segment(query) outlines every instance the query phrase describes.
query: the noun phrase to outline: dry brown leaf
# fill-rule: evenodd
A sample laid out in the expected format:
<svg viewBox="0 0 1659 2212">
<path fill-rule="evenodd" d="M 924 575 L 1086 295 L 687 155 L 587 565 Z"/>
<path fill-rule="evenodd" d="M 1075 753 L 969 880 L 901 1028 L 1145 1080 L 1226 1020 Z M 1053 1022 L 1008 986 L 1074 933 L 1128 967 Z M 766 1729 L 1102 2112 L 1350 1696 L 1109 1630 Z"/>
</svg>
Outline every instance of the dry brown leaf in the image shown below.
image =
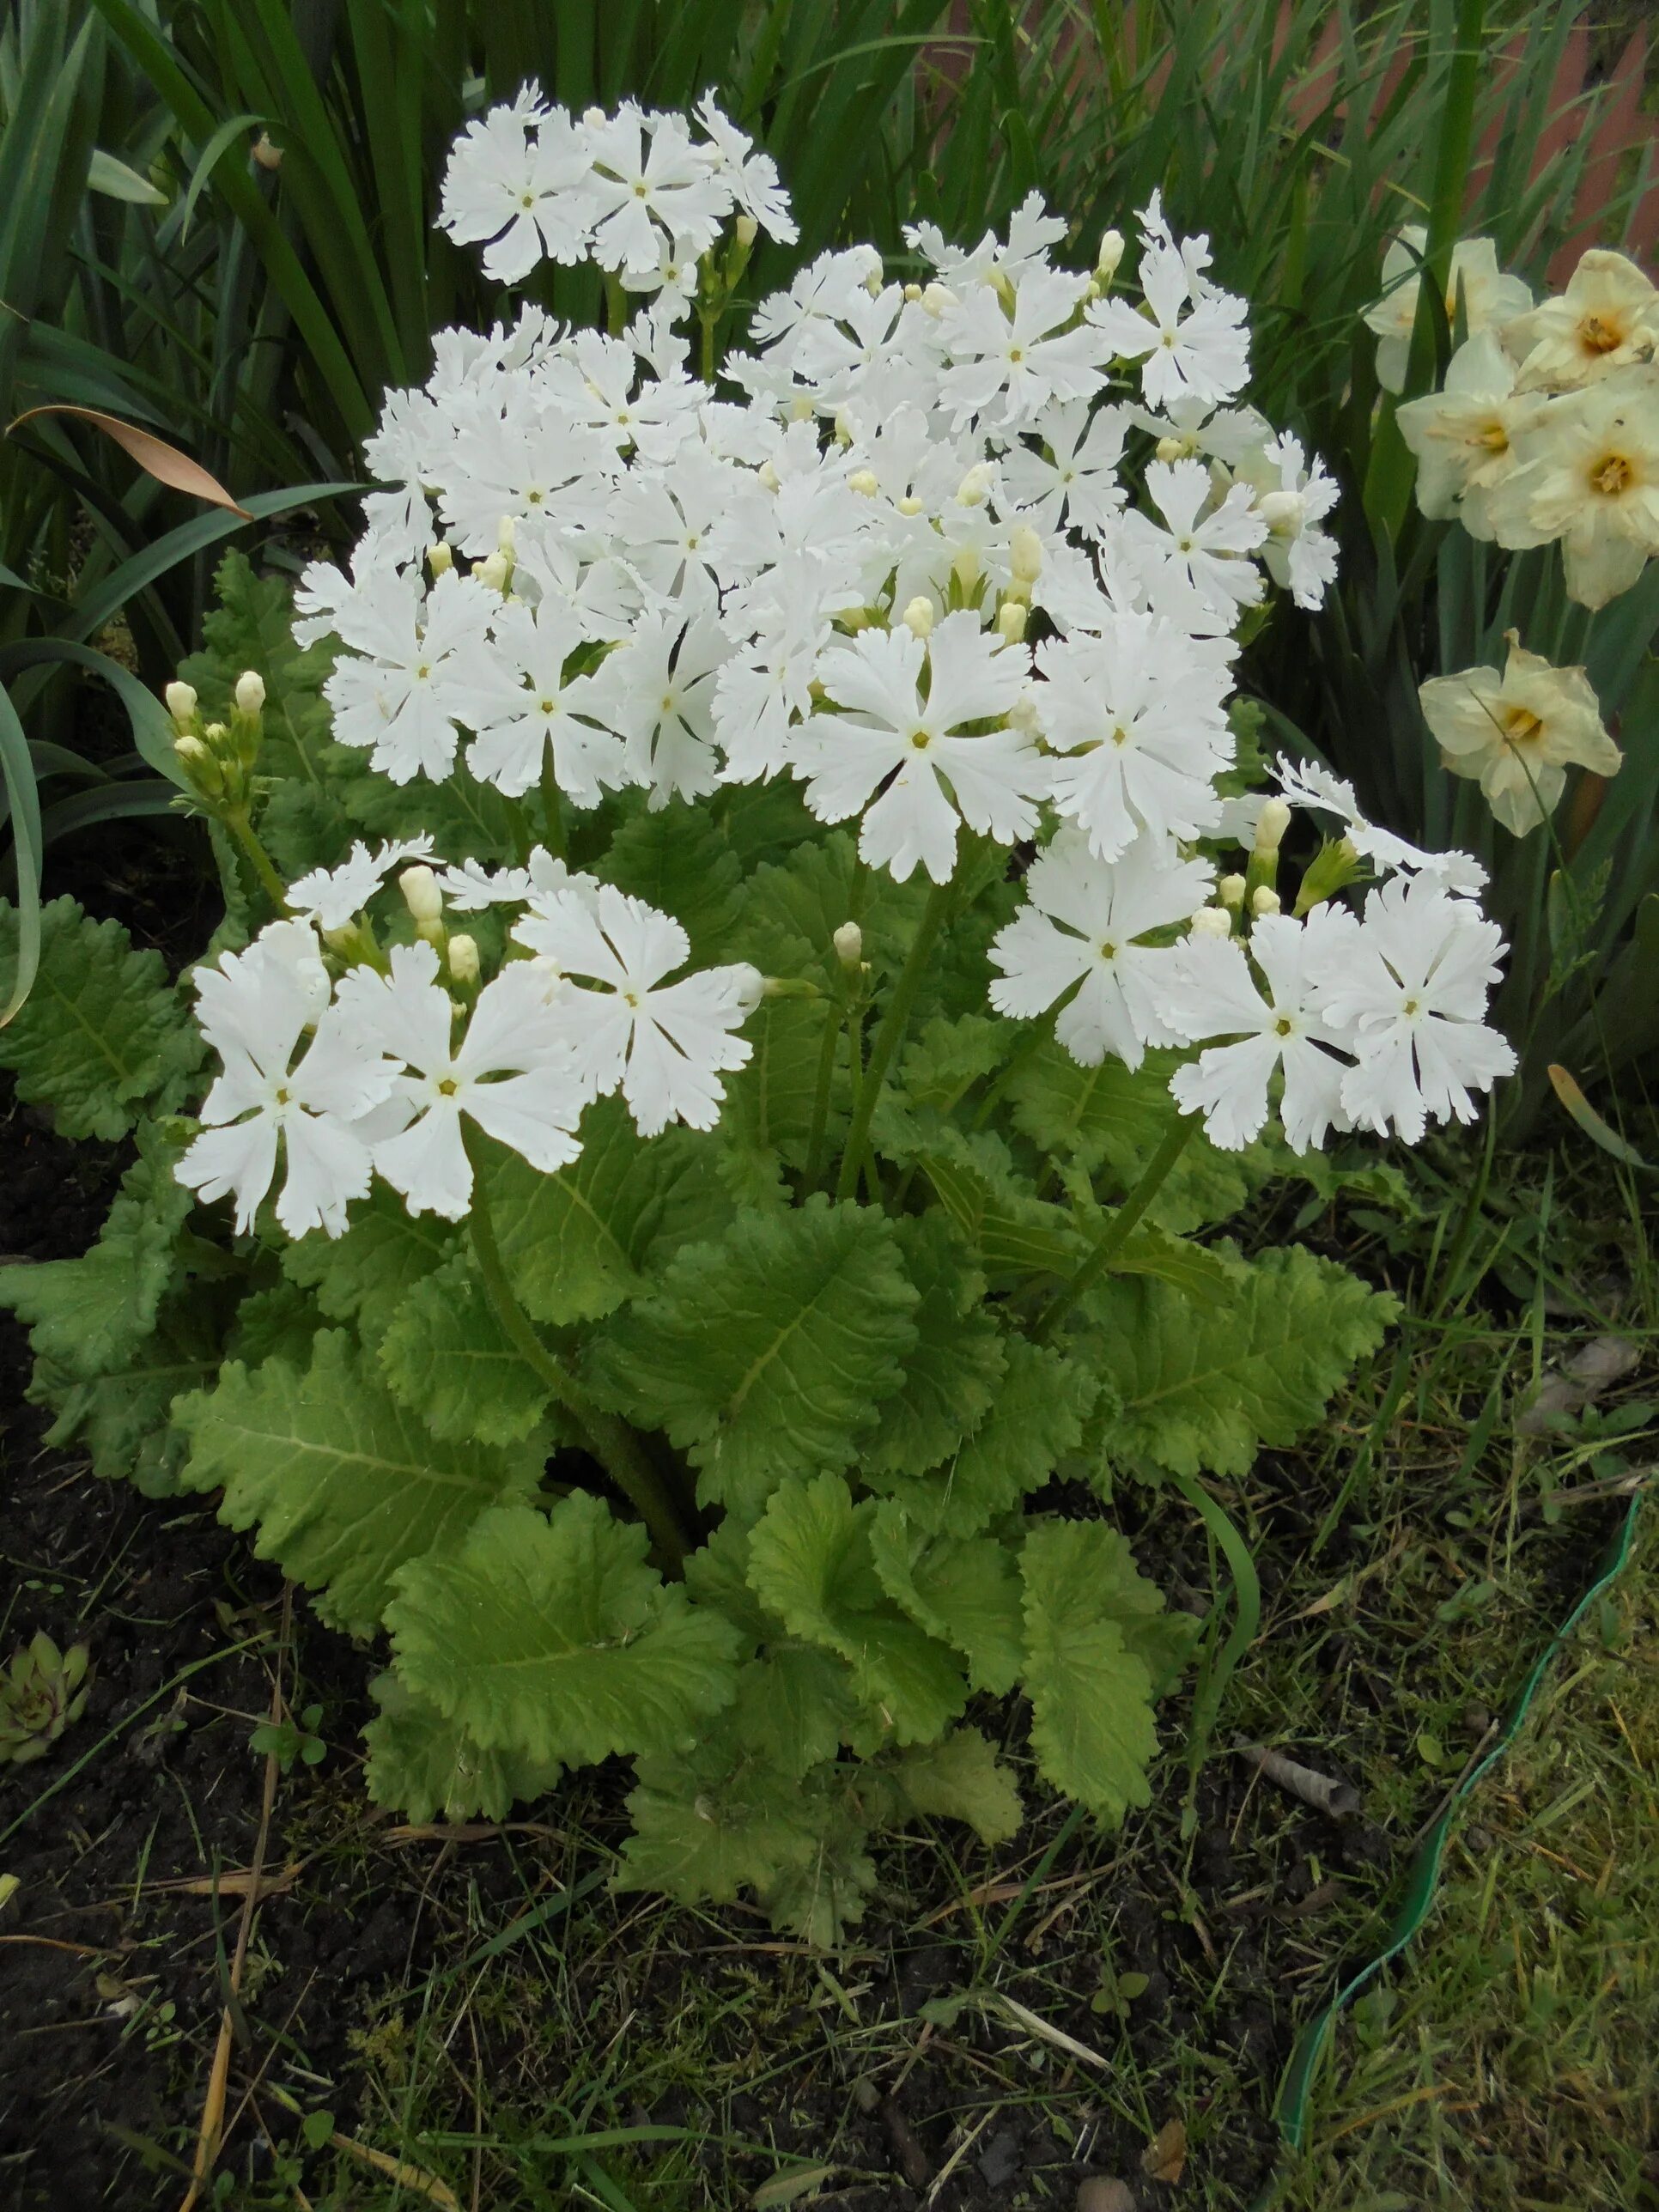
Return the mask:
<svg viewBox="0 0 1659 2212">
<path fill-rule="evenodd" d="M 1187 2156 L 1187 2134 L 1183 2121 L 1177 2116 L 1166 2122 L 1144 2152 L 1141 2161 L 1142 2170 L 1148 2179 L 1172 2186 L 1182 2179 Z"/>
<path fill-rule="evenodd" d="M 367 2164 L 401 2187 L 422 2196 L 446 2212 L 461 2212 L 460 2203 L 448 2185 L 440 2178 L 336 2131 L 329 2138 L 331 2147 Z"/>
<path fill-rule="evenodd" d="M 60 402 L 37 406 L 19 416 L 9 427 L 9 435 L 30 421 L 42 416 L 66 416 L 91 423 L 125 451 L 142 470 L 164 485 L 249 520 L 253 519 L 207 470 L 175 447 L 147 431 L 103 411 Z"/>
</svg>

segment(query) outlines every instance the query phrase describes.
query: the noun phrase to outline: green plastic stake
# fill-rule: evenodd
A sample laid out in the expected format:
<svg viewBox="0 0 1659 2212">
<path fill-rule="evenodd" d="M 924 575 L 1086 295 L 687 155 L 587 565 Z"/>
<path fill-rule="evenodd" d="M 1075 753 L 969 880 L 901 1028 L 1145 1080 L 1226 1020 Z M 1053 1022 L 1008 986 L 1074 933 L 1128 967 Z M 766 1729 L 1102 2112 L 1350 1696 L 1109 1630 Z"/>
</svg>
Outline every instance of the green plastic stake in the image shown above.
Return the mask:
<svg viewBox="0 0 1659 2212">
<path fill-rule="evenodd" d="M 1339 2014 L 1403 1950 L 1419 1929 L 1434 1901 L 1452 1820 L 1459 1808 L 1494 1764 L 1507 1754 L 1559 1649 L 1626 1565 L 1632 1553 L 1643 1500 L 1639 1493 L 1632 1498 L 1625 1519 L 1594 1580 L 1541 1651 L 1510 1706 L 1497 1739 L 1485 1755 L 1466 1772 L 1418 1850 L 1385 1947 L 1346 1984 L 1303 2032 L 1282 2081 L 1275 2109 L 1282 2136 L 1292 2151 L 1304 2148 L 1308 2097 L 1314 2075 Z"/>
</svg>

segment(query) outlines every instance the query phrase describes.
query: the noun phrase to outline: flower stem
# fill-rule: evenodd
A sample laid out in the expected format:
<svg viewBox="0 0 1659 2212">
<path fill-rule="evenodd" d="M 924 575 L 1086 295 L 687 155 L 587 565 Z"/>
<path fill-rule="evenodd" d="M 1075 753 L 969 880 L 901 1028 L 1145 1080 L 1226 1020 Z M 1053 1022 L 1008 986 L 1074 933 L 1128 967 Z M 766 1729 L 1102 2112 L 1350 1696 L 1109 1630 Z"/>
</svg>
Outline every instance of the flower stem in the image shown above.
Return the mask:
<svg viewBox="0 0 1659 2212">
<path fill-rule="evenodd" d="M 586 1390 L 543 1342 L 513 1290 L 502 1261 L 477 1162 L 474 1157 L 474 1195 L 469 1219 L 473 1249 L 491 1304 L 513 1347 L 544 1383 L 577 1430 L 580 1443 L 602 1467 L 645 1522 L 665 1570 L 678 1577 L 690 1545 L 674 1502 L 628 1425 L 595 1405 Z"/>
<path fill-rule="evenodd" d="M 567 850 L 562 803 L 555 770 L 550 739 L 544 744 L 540 775 L 540 793 L 544 820 L 544 824 L 548 850 L 556 859 L 565 859 Z"/>
<path fill-rule="evenodd" d="M 288 913 L 286 888 L 252 828 L 250 817 L 245 806 L 226 811 L 222 818 L 250 860 L 261 885 L 280 916 Z"/>
<path fill-rule="evenodd" d="M 826 1004 L 823 1029 L 817 1073 L 802 1190 L 808 1194 L 817 1189 L 823 1169 L 829 1110 L 838 1044 L 846 1015 L 839 1000 L 832 998 Z"/>
<path fill-rule="evenodd" d="M 626 326 L 627 314 L 627 296 L 619 277 L 612 272 L 607 271 L 604 273 L 604 282 L 608 333 L 611 336 L 620 336 Z"/>
<path fill-rule="evenodd" d="M 1157 1147 L 1139 1179 L 1103 1231 L 1091 1252 L 1039 1316 L 1031 1334 L 1037 1342 L 1049 1340 L 1059 1322 L 1109 1268 L 1140 1220 L 1198 1127 L 1197 1118 L 1182 1115 L 1174 1121 Z"/>
<path fill-rule="evenodd" d="M 854 1196 L 873 1119 L 884 1084 L 884 1078 L 902 1040 L 934 944 L 943 925 L 951 900 L 952 883 L 949 880 L 933 887 L 903 966 L 876 1035 L 857 1097 L 838 1176 L 836 1195 L 838 1203 Z"/>
</svg>

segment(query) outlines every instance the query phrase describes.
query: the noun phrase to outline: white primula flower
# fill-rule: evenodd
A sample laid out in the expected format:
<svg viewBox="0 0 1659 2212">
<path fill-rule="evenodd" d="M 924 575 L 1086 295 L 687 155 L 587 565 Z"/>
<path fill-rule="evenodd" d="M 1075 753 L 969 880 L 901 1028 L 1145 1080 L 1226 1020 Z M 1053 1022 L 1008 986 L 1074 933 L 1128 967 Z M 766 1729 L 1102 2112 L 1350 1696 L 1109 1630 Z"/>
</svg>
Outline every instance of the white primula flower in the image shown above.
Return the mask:
<svg viewBox="0 0 1659 2212">
<path fill-rule="evenodd" d="M 584 258 L 595 207 L 587 188 L 591 159 L 584 136 L 562 108 L 544 106 L 539 89 L 526 84 L 514 105 L 497 106 L 471 124 L 455 143 L 445 176 L 438 225 L 459 243 L 488 242 L 483 258 L 483 271 L 496 283 L 520 283 L 544 258 L 569 265 Z"/>
<path fill-rule="evenodd" d="M 623 766 L 629 781 L 648 787 L 650 809 L 659 811 L 674 796 L 689 799 L 708 796 L 719 781 L 714 723 L 714 678 L 732 649 L 713 618 L 702 613 L 688 625 L 667 613 L 645 614 L 622 646 L 607 658 L 595 675 L 586 708 L 623 739 Z"/>
<path fill-rule="evenodd" d="M 1504 333 L 1506 346 L 1520 364 L 1516 383 L 1521 390 L 1562 391 L 1594 382 L 1630 364 L 1650 360 L 1659 342 L 1659 292 L 1646 274 L 1625 255 L 1602 247 L 1585 251 L 1561 297 L 1547 299 L 1528 312 L 1518 312 Z"/>
<path fill-rule="evenodd" d="M 860 855 L 903 881 L 920 862 L 937 884 L 948 882 L 955 865 L 957 819 L 1007 845 L 1032 834 L 1047 782 L 1045 766 L 1027 732 L 1002 726 L 978 734 L 966 726 L 1002 720 L 1018 702 L 1029 670 L 1028 656 L 981 629 L 977 614 L 958 611 L 938 623 L 926 644 L 908 629 L 863 631 L 848 644 L 831 646 L 821 657 L 818 680 L 841 714 L 817 714 L 795 734 L 793 765 L 806 782 L 806 803 L 822 821 L 840 821 L 863 810 Z"/>
<path fill-rule="evenodd" d="M 698 971 L 672 982 L 664 981 L 689 958 L 689 939 L 675 920 L 607 884 L 586 896 L 570 890 L 539 896 L 512 934 L 545 963 L 556 991 L 552 1011 L 556 1032 L 571 1049 L 577 1077 L 586 1096 L 603 1095 L 620 1088 L 641 1134 L 653 1137 L 675 1119 L 701 1129 L 714 1127 L 724 1094 L 718 1073 L 744 1066 L 751 1054 L 749 1041 L 732 1034 L 760 1000 L 763 980 L 754 968 L 738 963 Z M 570 977 L 598 988 L 579 988 Z"/>
<path fill-rule="evenodd" d="M 477 733 L 467 751 L 467 765 L 474 776 L 516 798 L 536 784 L 550 749 L 553 777 L 562 794 L 578 808 L 590 808 L 625 781 L 621 739 L 582 715 L 593 681 L 587 673 L 565 678 L 564 669 L 588 642 L 584 623 L 567 602 L 547 598 L 534 610 L 516 601 L 503 605 L 492 624 L 495 655 L 493 683 L 481 690 L 471 717 Z"/>
<path fill-rule="evenodd" d="M 1310 465 L 1300 441 L 1286 432 L 1240 458 L 1235 473 L 1255 491 L 1256 512 L 1268 530 L 1260 552 L 1274 582 L 1289 588 L 1297 606 L 1316 611 L 1336 574 L 1338 550 L 1335 540 L 1319 526 L 1339 501 L 1339 488 L 1316 456 Z"/>
<path fill-rule="evenodd" d="M 1659 553 L 1659 364 L 1623 368 L 1579 391 L 1553 400 L 1516 441 L 1516 469 L 1492 499 L 1490 512 L 1498 543 L 1510 548 L 1527 548 L 1560 539 L 1568 596 L 1596 611 L 1634 585 L 1648 560 Z"/>
<path fill-rule="evenodd" d="M 1119 358 L 1142 362 L 1142 391 L 1148 405 L 1161 409 L 1188 396 L 1214 404 L 1230 399 L 1243 385 L 1249 374 L 1249 332 L 1245 325 L 1246 302 L 1202 283 L 1183 248 L 1153 233 L 1151 207 L 1142 216 L 1149 233 L 1143 246 L 1139 281 L 1147 312 L 1143 315 L 1122 298 L 1110 296 L 1091 302 L 1086 315 Z M 1193 241 L 1207 261 L 1207 241 Z"/>
<path fill-rule="evenodd" d="M 1376 362 L 1377 381 L 1386 390 L 1398 393 L 1404 386 L 1420 290 L 1420 271 L 1428 235 L 1423 226 L 1404 226 L 1389 248 L 1382 264 L 1382 296 L 1365 313 L 1364 320 L 1378 338 Z M 1449 325 L 1455 325 L 1460 286 L 1463 295 L 1467 331 L 1472 336 L 1488 329 L 1499 330 L 1531 307 L 1531 293 L 1522 278 L 1499 271 L 1494 242 L 1490 238 L 1460 240 L 1452 248 L 1444 305 Z"/>
<path fill-rule="evenodd" d="M 1357 1062 L 1342 1080 L 1342 1105 L 1353 1121 L 1386 1136 L 1392 1128 L 1408 1143 L 1419 1143 L 1429 1121 L 1476 1117 L 1474 1096 L 1516 1068 L 1516 1055 L 1501 1035 L 1484 1024 L 1489 993 L 1499 978 L 1500 931 L 1469 900 L 1450 896 L 1430 879 L 1396 878 L 1369 895 L 1358 927 L 1345 940 L 1324 979 L 1326 1018 L 1349 1032 Z"/>
<path fill-rule="evenodd" d="M 1236 484 L 1206 514 L 1214 491 L 1208 470 L 1196 459 L 1184 459 L 1170 463 L 1151 462 L 1146 471 L 1146 492 L 1167 526 L 1163 529 L 1135 509 L 1124 514 L 1120 526 L 1125 546 L 1148 579 L 1161 568 L 1170 570 L 1201 601 L 1234 620 L 1239 609 L 1255 603 L 1263 593 L 1261 574 L 1248 556 L 1262 545 L 1269 526 L 1253 502 L 1249 486 Z"/>
<path fill-rule="evenodd" d="M 1044 680 L 1031 691 L 1039 728 L 1059 757 L 1050 764 L 1051 792 L 1056 809 L 1083 828 L 1097 858 L 1114 860 L 1143 831 L 1156 842 L 1194 838 L 1218 827 L 1221 806 L 1212 780 L 1233 761 L 1235 747 L 1225 718 L 1226 673 L 1198 658 L 1176 626 L 1152 615 L 1109 611 L 1098 635 L 1079 634 L 1039 646 L 1036 660 Z"/>
<path fill-rule="evenodd" d="M 726 187 L 737 206 L 752 217 L 764 233 L 781 243 L 794 243 L 799 235 L 787 193 L 781 185 L 776 167 L 770 156 L 754 150 L 753 141 L 725 116 L 709 91 L 698 102 L 694 115 L 711 143 L 704 150 L 716 178 Z"/>
<path fill-rule="evenodd" d="M 1003 478 L 1008 494 L 1044 533 L 1056 532 L 1064 525 L 1098 536 L 1122 511 L 1127 495 L 1119 477 L 1127 427 L 1126 411 L 1110 404 L 1091 411 L 1087 401 L 1063 401 L 1043 410 L 1027 427 L 1046 450 L 1018 444 L 1003 459 Z"/>
<path fill-rule="evenodd" d="M 339 743 L 370 750 L 370 765 L 399 785 L 422 775 L 441 781 L 452 773 L 458 744 L 457 722 L 470 722 L 480 692 L 492 679 L 489 627 L 501 602 L 487 586 L 452 569 L 439 576 L 428 593 L 414 572 L 384 579 L 384 592 L 357 604 L 340 633 L 362 657 L 342 658 L 325 684 L 325 695 L 334 712 L 333 736 Z"/>
<path fill-rule="evenodd" d="M 1237 941 L 1195 933 L 1175 951 L 1171 963 L 1176 978 L 1170 1020 L 1189 1044 L 1226 1036 L 1235 1042 L 1211 1045 L 1172 1077 L 1170 1091 L 1184 1112 L 1203 1113 L 1207 1137 L 1223 1149 L 1240 1150 L 1259 1134 L 1268 1116 L 1270 1080 L 1283 1068 L 1281 1118 L 1287 1142 L 1299 1152 L 1322 1143 L 1330 1128 L 1346 1127 L 1340 1086 L 1349 1063 L 1325 1048 L 1348 1048 L 1347 1031 L 1330 1018 L 1323 996 L 1323 975 L 1356 936 L 1358 926 L 1346 911 L 1322 905 L 1301 922 L 1279 914 L 1262 915 L 1252 925 L 1247 952 Z"/>
<path fill-rule="evenodd" d="M 1559 668 L 1522 647 L 1512 630 L 1504 672 L 1480 665 L 1424 683 L 1419 696 L 1428 727 L 1441 748 L 1443 763 L 1455 775 L 1478 780 L 1496 818 L 1516 836 L 1525 836 L 1552 814 L 1565 789 L 1566 767 L 1577 764 L 1605 777 L 1617 773 L 1623 757 L 1603 726 L 1595 694 L 1583 667 Z"/>
<path fill-rule="evenodd" d="M 569 1053 L 554 1022 L 544 979 L 526 963 L 512 963 L 480 993 L 458 1042 L 453 1037 L 459 1009 L 438 981 L 441 963 L 432 945 L 421 943 L 392 949 L 389 976 L 361 966 L 348 972 L 338 986 L 336 1006 L 366 1044 L 403 1064 L 389 1088 L 400 1129 L 373 1142 L 374 1168 L 405 1198 L 410 1211 L 460 1219 L 470 1207 L 473 1174 L 462 1130 L 462 1115 L 545 1174 L 570 1163 L 581 1149 L 575 1131 L 583 1098 Z"/>
<path fill-rule="evenodd" d="M 602 269 L 638 274 L 657 269 L 664 231 L 683 255 L 693 261 L 714 241 L 733 199 L 729 187 L 716 176 L 709 155 L 694 146 L 683 117 L 645 111 L 626 100 L 613 116 L 586 129 L 592 168 L 588 186 L 594 203 L 593 257 Z"/>
<path fill-rule="evenodd" d="M 370 1150 L 350 1125 L 386 1099 L 398 1072 L 330 1001 L 330 985 L 314 933 L 307 923 L 273 924 L 242 953 L 228 953 L 194 971 L 200 1026 L 223 1065 L 200 1110 L 204 1127 L 178 1163 L 177 1178 L 209 1202 L 233 1194 L 237 1233 L 247 1234 L 275 1176 L 279 1145 L 286 1151 L 287 1174 L 276 1211 L 281 1226 L 294 1237 L 319 1227 L 333 1237 L 343 1233 L 348 1201 L 368 1194 L 370 1179 Z M 295 1062 L 307 1030 L 314 1032 Z"/>
<path fill-rule="evenodd" d="M 941 397 L 960 428 L 974 419 L 1005 431 L 1028 426 L 1042 410 L 1055 403 L 1090 399 L 1102 388 L 1111 348 L 1099 331 L 1086 322 L 1073 326 L 1073 319 L 1088 289 L 1089 280 L 1073 272 L 1033 268 L 1020 278 L 1009 314 L 996 289 L 988 284 L 975 285 L 943 321 L 942 332 L 952 362 L 941 378 Z"/>
<path fill-rule="evenodd" d="M 385 843 L 373 852 L 361 841 L 355 843 L 349 859 L 332 870 L 320 868 L 311 872 L 288 888 L 285 902 L 293 915 L 312 922 L 324 933 L 343 928 L 367 905 L 392 871 L 410 860 L 426 860 L 432 854 L 433 839 L 424 833 L 412 839 Z"/>
<path fill-rule="evenodd" d="M 1064 998 L 1054 1028 L 1058 1042 L 1080 1065 L 1097 1065 L 1109 1050 L 1135 1069 L 1147 1046 L 1176 1041 L 1168 1024 L 1174 948 L 1142 941 L 1184 921 L 1204 902 L 1213 883 L 1212 871 L 1201 860 L 1176 861 L 1150 839 L 1139 840 L 1116 863 L 1096 860 L 1080 833 L 1063 828 L 1025 877 L 1027 902 L 992 941 L 988 957 L 1001 973 L 991 981 L 989 1000 L 999 1012 L 1022 1019 L 1039 1016 Z"/>
<path fill-rule="evenodd" d="M 1548 402 L 1544 394 L 1516 392 L 1515 365 L 1493 332 L 1486 330 L 1470 338 L 1455 352 L 1448 366 L 1443 390 L 1401 406 L 1395 417 L 1403 439 L 1417 460 L 1416 495 L 1419 508 L 1432 520 L 1458 520 L 1472 536 L 1486 541 L 1492 538 L 1492 498 L 1516 470 L 1516 442 L 1538 426 Z"/>
<path fill-rule="evenodd" d="M 1308 809 L 1335 814 L 1342 822 L 1346 836 L 1359 855 L 1370 860 L 1380 873 L 1422 873 L 1441 882 L 1449 890 L 1465 896 L 1477 895 L 1487 881 L 1486 868 L 1471 854 L 1455 849 L 1436 852 L 1423 849 L 1364 819 L 1352 784 L 1315 761 L 1297 762 L 1282 755 L 1274 762 L 1272 774 L 1285 799 Z M 1255 824 L 1252 817 L 1239 842 L 1250 842 Z"/>
</svg>

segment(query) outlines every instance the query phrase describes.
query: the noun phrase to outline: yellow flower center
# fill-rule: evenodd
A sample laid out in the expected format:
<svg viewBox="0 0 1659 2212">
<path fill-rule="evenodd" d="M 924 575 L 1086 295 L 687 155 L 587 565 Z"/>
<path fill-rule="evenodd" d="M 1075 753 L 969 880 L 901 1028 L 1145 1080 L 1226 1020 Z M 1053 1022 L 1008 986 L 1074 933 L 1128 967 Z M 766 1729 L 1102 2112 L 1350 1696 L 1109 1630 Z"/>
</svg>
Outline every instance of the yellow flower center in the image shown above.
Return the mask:
<svg viewBox="0 0 1659 2212">
<path fill-rule="evenodd" d="M 1274 1023 L 1274 1034 L 1282 1038 L 1293 1035 L 1293 1024 L 1287 1018 L 1281 1016 Z"/>
<path fill-rule="evenodd" d="M 1620 325 L 1593 312 L 1583 318 L 1578 326 L 1579 340 L 1585 351 L 1598 356 L 1614 350 L 1623 343 L 1624 333 Z"/>
<path fill-rule="evenodd" d="M 1492 453 L 1501 453 L 1508 450 L 1510 443 L 1506 429 L 1501 421 L 1494 420 L 1487 424 L 1479 434 L 1475 441 Z"/>
<path fill-rule="evenodd" d="M 1589 480 L 1593 488 L 1605 496 L 1618 497 L 1628 489 L 1634 479 L 1635 471 L 1630 459 L 1623 454 L 1611 453 L 1603 457 L 1590 471 Z"/>
<path fill-rule="evenodd" d="M 1099 949 L 1102 958 L 1109 962 L 1115 960 L 1116 952 L 1115 944 L 1109 942 L 1103 942 Z"/>
<path fill-rule="evenodd" d="M 1513 747 L 1523 747 L 1539 741 L 1544 728 L 1541 719 L 1523 708 L 1515 707 L 1508 709 L 1504 715 L 1504 742 Z"/>
<path fill-rule="evenodd" d="M 918 729 L 912 732 L 910 743 L 913 749 L 918 750 L 926 750 L 930 744 L 930 734 L 925 730 Z"/>
<path fill-rule="evenodd" d="M 1007 357 L 1011 364 L 1020 364 L 1024 357 L 1023 348 L 1016 346 L 1010 349 Z"/>
<path fill-rule="evenodd" d="M 451 1098 L 456 1095 L 459 1087 L 453 1078 L 447 1077 L 439 1081 L 436 1086 L 439 1096 Z"/>
</svg>

